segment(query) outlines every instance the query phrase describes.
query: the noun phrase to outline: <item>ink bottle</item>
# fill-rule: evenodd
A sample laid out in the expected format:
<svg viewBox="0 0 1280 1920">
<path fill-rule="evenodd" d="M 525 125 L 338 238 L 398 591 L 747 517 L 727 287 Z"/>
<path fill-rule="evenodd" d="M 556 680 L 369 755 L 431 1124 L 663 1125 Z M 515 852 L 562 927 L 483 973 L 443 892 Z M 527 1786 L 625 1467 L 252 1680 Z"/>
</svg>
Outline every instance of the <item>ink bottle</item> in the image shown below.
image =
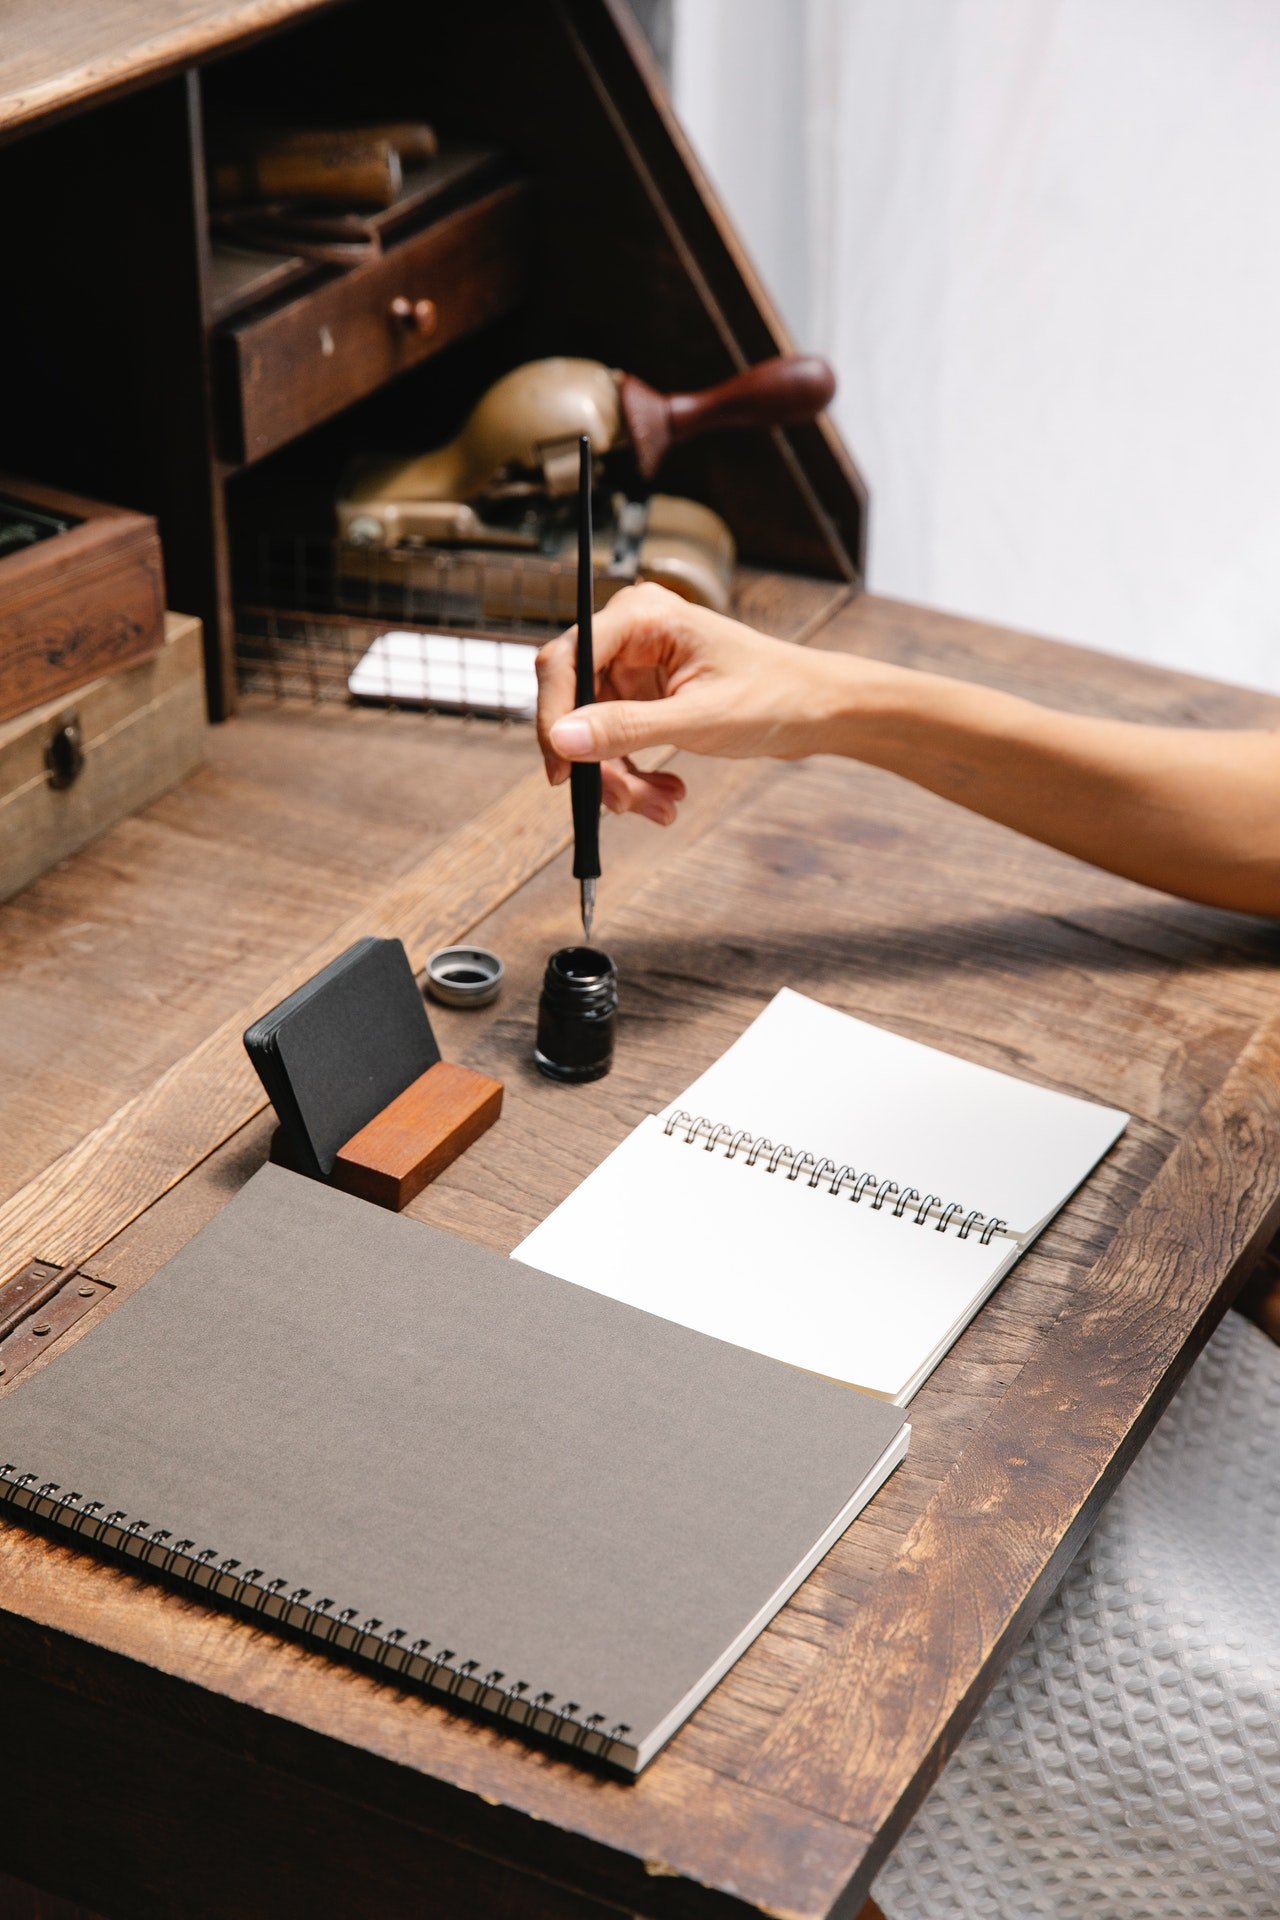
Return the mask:
<svg viewBox="0 0 1280 1920">
<path fill-rule="evenodd" d="M 600 950 L 580 946 L 564 948 L 553 954 L 547 964 L 539 1005 L 535 1062 L 541 1073 L 560 1081 L 580 1083 L 598 1079 L 609 1071 L 612 1061 L 617 1015 L 617 977 L 612 959 Z"/>
</svg>

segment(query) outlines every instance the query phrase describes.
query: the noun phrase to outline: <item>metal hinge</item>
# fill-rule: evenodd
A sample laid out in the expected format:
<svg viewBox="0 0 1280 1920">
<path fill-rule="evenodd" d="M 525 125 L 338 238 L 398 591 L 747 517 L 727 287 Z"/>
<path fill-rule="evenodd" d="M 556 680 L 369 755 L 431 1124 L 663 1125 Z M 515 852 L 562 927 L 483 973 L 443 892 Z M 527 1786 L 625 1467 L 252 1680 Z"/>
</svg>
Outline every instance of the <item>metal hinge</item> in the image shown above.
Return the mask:
<svg viewBox="0 0 1280 1920">
<path fill-rule="evenodd" d="M 0 1391 L 5 1387 L 59 1337 L 114 1290 L 111 1285 L 72 1268 L 59 1268 L 50 1262 L 32 1260 L 0 1288 Z"/>
</svg>

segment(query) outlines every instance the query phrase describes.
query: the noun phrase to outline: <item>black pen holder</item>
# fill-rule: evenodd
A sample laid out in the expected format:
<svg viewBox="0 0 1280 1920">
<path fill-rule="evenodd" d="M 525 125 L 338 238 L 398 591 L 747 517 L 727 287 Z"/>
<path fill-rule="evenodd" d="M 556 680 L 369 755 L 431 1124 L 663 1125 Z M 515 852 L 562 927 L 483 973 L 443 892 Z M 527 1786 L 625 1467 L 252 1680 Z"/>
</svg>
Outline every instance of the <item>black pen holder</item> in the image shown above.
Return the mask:
<svg viewBox="0 0 1280 1920">
<path fill-rule="evenodd" d="M 539 1007 L 535 1062 L 541 1072 L 550 1078 L 573 1083 L 589 1082 L 604 1076 L 611 1067 L 617 1019 L 617 975 L 612 959 L 601 951 L 585 947 L 568 947 L 553 954 L 547 964 Z"/>
</svg>

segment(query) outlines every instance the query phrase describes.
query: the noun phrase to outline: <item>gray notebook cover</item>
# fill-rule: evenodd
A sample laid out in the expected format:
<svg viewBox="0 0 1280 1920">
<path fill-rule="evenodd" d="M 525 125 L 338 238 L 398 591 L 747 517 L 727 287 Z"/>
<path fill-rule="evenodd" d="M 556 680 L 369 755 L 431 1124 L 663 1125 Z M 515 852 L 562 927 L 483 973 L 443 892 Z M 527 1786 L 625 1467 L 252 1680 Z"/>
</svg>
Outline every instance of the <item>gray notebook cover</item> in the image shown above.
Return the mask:
<svg viewBox="0 0 1280 1920">
<path fill-rule="evenodd" d="M 383 1668 L 637 1771 L 760 1630 L 901 1457 L 909 1430 L 896 1407 L 667 1322 L 274 1167 L 265 1167 L 189 1245 L 88 1335 L 0 1402 L 0 1499 L 79 1533 Z"/>
</svg>

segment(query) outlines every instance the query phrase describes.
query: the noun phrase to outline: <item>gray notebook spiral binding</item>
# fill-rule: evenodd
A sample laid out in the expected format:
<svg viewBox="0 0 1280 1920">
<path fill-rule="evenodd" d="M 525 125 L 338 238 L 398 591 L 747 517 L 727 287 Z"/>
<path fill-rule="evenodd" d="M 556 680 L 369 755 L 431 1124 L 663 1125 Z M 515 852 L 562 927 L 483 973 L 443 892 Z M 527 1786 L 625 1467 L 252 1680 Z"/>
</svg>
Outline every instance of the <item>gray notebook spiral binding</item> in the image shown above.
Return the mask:
<svg viewBox="0 0 1280 1920">
<path fill-rule="evenodd" d="M 641 1768 L 765 1625 L 902 1457 L 910 1432 L 900 1412 L 871 1398 L 672 1324 L 279 1169 L 267 1166 L 164 1268 L 69 1348 L 0 1399 L 0 1513 L 38 1524 L 383 1674 L 633 1772 Z"/>
</svg>

